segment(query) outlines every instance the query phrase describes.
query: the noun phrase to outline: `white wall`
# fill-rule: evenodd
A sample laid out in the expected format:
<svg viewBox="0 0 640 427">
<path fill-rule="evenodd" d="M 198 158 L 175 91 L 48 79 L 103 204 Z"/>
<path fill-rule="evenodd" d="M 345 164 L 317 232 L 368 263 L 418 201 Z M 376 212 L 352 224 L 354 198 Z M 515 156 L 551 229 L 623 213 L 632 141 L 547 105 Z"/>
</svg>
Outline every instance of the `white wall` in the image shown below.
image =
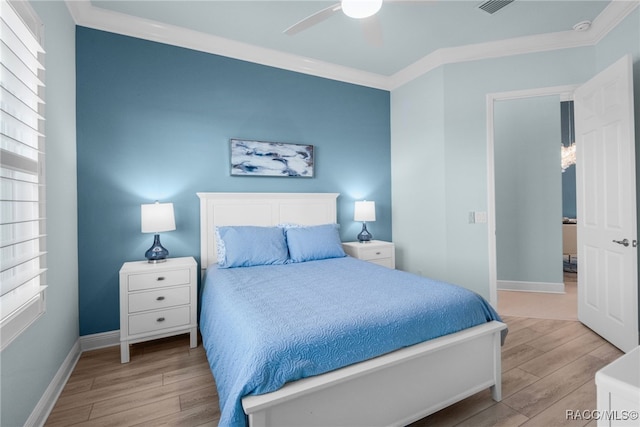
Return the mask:
<svg viewBox="0 0 640 427">
<path fill-rule="evenodd" d="M 560 154 L 561 140 L 560 97 L 556 95 L 496 101 L 494 105 L 494 149 L 497 275 L 498 281 L 532 283 L 543 283 L 559 286 L 563 283 L 562 246 L 562 190 Z"/>
<path fill-rule="evenodd" d="M 400 268 L 465 286 L 489 299 L 489 277 L 487 224 L 469 224 L 469 211 L 487 212 L 486 94 L 507 91 L 581 83 L 594 73 L 594 48 L 579 48 L 565 50 L 445 65 L 419 78 L 418 82 L 429 82 L 433 73 L 439 74 L 442 85 L 417 84 L 413 81 L 392 92 L 392 152 L 417 150 L 443 173 L 439 178 L 440 185 L 426 186 L 422 184 L 433 172 L 425 168 L 408 168 L 412 172 L 401 175 L 395 171 L 406 170 L 407 158 L 392 155 L 393 236 L 398 249 L 398 264 Z M 443 98 L 441 110 L 435 113 L 423 105 Z M 413 238 L 411 230 L 420 229 L 423 236 L 438 236 L 429 240 Z M 443 119 L 429 121 L 425 119 L 433 114 L 439 114 Z M 425 254 L 425 244 L 432 253 L 419 257 L 407 254 Z M 413 217 L 406 217 L 405 211 L 411 211 Z M 397 111 L 400 106 L 404 108 L 403 112 Z"/>
<path fill-rule="evenodd" d="M 33 325 L 0 354 L 1 384 L 1 394 L 0 425 L 8 427 L 22 426 L 32 413 L 78 338 L 77 220 L 76 183 L 75 84 L 75 26 L 63 2 L 37 2 L 31 4 L 45 25 L 46 109 L 46 161 L 48 237 L 47 312 Z"/>
<path fill-rule="evenodd" d="M 398 268 L 438 279 L 446 278 L 446 230 L 441 226 L 446 220 L 442 207 L 445 202 L 445 165 L 442 160 L 444 155 L 444 85 L 442 67 L 409 83 L 391 94 L 391 136 L 392 182 L 394 186 L 392 192 L 392 223 Z"/>
<path fill-rule="evenodd" d="M 489 299 L 488 237 L 486 224 L 469 224 L 469 211 L 487 211 L 486 94 L 493 93 L 583 83 L 627 52 L 634 54 L 635 64 L 636 105 L 640 105 L 638 91 L 640 80 L 638 63 L 640 36 L 640 12 L 636 9 L 596 46 L 577 48 L 444 65 L 393 91 L 391 95 L 393 233 L 399 268 L 466 286 Z M 411 167 L 415 160 L 408 155 L 400 156 L 413 150 L 436 169 Z M 444 173 L 440 186 L 424 186 L 435 173 L 439 180 Z M 436 112 L 439 101 L 443 101 L 442 110 Z"/>
</svg>

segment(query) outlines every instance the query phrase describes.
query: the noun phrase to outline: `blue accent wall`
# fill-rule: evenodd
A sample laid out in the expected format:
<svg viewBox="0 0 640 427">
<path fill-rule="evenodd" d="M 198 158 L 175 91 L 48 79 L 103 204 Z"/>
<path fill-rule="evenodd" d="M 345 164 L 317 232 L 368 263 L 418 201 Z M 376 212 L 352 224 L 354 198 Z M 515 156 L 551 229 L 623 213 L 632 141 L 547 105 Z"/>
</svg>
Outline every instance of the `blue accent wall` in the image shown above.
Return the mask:
<svg viewBox="0 0 640 427">
<path fill-rule="evenodd" d="M 174 203 L 177 231 L 162 234 L 162 242 L 172 257 L 193 256 L 199 261 L 199 201 L 195 192 L 338 192 L 338 220 L 343 241 L 354 240 L 361 226 L 353 222 L 353 201 L 364 199 L 376 201 L 377 221 L 367 226 L 376 239 L 391 240 L 390 92 L 306 75 L 154 42 L 78 27 L 76 32 L 78 225 L 80 336 L 119 329 L 118 272 L 123 262 L 144 259 L 144 253 L 152 243 L 152 236 L 140 233 L 140 204 L 157 201 Z M 230 137 L 315 145 L 315 178 L 230 177 L 229 143 Z"/>
</svg>

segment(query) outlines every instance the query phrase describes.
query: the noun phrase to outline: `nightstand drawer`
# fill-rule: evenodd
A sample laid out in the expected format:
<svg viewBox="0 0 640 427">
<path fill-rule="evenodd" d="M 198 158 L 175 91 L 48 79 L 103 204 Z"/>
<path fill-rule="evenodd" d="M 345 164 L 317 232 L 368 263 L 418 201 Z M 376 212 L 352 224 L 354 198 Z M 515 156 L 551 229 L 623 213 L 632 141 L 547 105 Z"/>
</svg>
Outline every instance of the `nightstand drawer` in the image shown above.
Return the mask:
<svg viewBox="0 0 640 427">
<path fill-rule="evenodd" d="M 160 287 L 171 286 L 185 284 L 189 284 L 191 280 L 189 269 L 181 269 L 179 270 L 175 270 L 137 274 L 132 274 L 128 276 L 128 290 L 131 291 L 149 289 L 154 289 Z"/>
<path fill-rule="evenodd" d="M 168 288 L 150 291 L 128 294 L 128 301 L 129 313 L 134 313 L 148 310 L 157 309 L 189 304 L 190 302 L 190 287 L 186 286 L 175 288 Z"/>
<path fill-rule="evenodd" d="M 161 330 L 190 324 L 190 306 L 185 306 L 176 308 L 151 312 L 129 316 L 129 334 L 132 335 L 148 332 Z"/>
<path fill-rule="evenodd" d="M 383 266 L 391 269 L 395 268 L 392 258 L 382 258 L 384 259 L 379 259 L 369 260 L 369 262 Z"/>
<path fill-rule="evenodd" d="M 395 247 L 393 243 L 383 241 L 373 240 L 368 243 L 350 242 L 346 242 L 342 244 L 345 253 L 355 258 L 377 264 L 394 269 L 395 267 Z"/>
<path fill-rule="evenodd" d="M 373 260 L 387 258 L 391 258 L 392 256 L 393 247 L 389 246 L 375 247 L 367 248 L 365 243 L 362 248 L 360 248 L 359 254 L 360 259 L 365 260 Z"/>
</svg>

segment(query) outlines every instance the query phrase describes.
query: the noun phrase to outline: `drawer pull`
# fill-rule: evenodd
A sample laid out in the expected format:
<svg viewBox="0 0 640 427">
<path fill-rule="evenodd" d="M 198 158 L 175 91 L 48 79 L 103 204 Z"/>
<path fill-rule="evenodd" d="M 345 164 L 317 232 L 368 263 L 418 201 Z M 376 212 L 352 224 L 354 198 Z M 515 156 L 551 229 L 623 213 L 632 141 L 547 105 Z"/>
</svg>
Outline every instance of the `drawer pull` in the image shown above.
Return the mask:
<svg viewBox="0 0 640 427">
<path fill-rule="evenodd" d="M 161 317 L 157 319 L 157 322 L 161 322 L 165 321 L 165 318 L 163 317 Z"/>
<path fill-rule="evenodd" d="M 166 298 L 163 296 L 159 296 L 155 299 L 158 301 L 162 301 Z"/>
<path fill-rule="evenodd" d="M 380 255 L 382 253 L 380 252 L 376 252 L 376 255 Z"/>
<path fill-rule="evenodd" d="M 164 281 L 165 279 L 165 277 L 161 276 L 157 278 L 157 281 Z"/>
</svg>

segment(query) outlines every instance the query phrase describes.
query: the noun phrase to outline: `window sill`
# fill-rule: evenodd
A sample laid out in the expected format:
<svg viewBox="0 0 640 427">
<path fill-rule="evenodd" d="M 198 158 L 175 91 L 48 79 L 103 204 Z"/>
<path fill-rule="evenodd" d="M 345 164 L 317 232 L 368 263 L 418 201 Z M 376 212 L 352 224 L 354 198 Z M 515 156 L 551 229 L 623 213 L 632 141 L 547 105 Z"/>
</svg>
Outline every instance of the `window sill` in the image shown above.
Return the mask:
<svg viewBox="0 0 640 427">
<path fill-rule="evenodd" d="M 45 292 L 46 286 L 40 286 L 39 292 L 30 299 L 12 314 L 2 321 L 0 325 L 0 352 L 6 348 L 25 330 L 46 312 L 46 307 Z"/>
</svg>

